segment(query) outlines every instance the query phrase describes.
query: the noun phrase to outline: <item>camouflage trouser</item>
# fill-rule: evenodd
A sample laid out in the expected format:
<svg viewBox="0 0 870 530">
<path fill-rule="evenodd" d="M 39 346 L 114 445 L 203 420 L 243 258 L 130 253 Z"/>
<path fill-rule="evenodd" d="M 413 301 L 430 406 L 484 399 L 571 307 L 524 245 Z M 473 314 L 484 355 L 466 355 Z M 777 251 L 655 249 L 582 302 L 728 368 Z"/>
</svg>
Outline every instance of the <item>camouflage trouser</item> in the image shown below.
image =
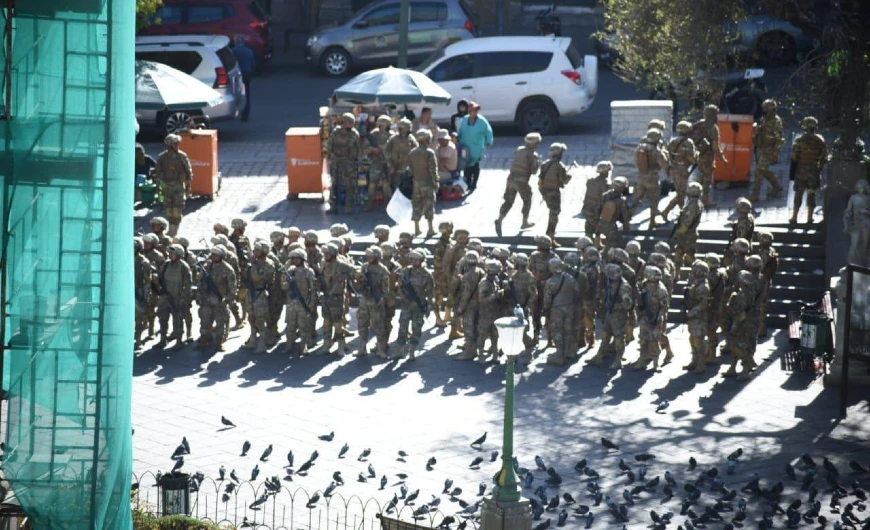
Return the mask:
<svg viewBox="0 0 870 530">
<path fill-rule="evenodd" d="M 430 221 L 434 219 L 434 209 L 436 189 L 426 186 L 419 186 L 415 184 L 412 196 L 412 221 L 419 221 L 422 217 Z"/>
<path fill-rule="evenodd" d="M 249 322 L 252 328 L 252 333 L 263 332 L 267 331 L 267 321 L 269 317 L 269 294 L 264 290 L 257 290 L 248 294 L 247 306 Z"/>
<path fill-rule="evenodd" d="M 288 345 L 294 344 L 298 335 L 302 340 L 302 347 L 311 345 L 314 326 L 314 315 L 305 309 L 299 299 L 289 299 L 286 304 L 285 320 L 286 324 L 285 334 Z M 316 308 L 309 308 L 313 312 Z M 324 310 L 324 315 L 328 312 Z"/>
<path fill-rule="evenodd" d="M 488 309 L 478 311 L 478 321 L 476 333 L 476 344 L 479 352 L 483 353 L 486 340 L 490 338 L 491 344 L 491 351 L 494 353 L 498 351 L 498 336 L 496 328 L 494 324 L 495 320 L 503 315 L 496 311 L 488 308 Z"/>
<path fill-rule="evenodd" d="M 807 203 L 808 207 L 815 207 L 815 196 L 821 182 L 820 170 L 803 165 L 799 165 L 796 170 L 794 184 L 794 205 L 796 210 L 802 204 L 804 192 L 807 192 Z"/>
<path fill-rule="evenodd" d="M 477 306 L 472 306 L 465 309 L 465 311 L 461 316 L 466 343 L 467 344 L 477 346 L 478 329 L 477 325 L 479 320 L 479 310 Z"/>
<path fill-rule="evenodd" d="M 710 189 L 713 183 L 715 168 L 715 161 L 713 152 L 708 150 L 708 152 L 699 156 L 698 161 L 698 168 L 700 172 L 700 176 L 699 181 L 702 186 L 702 198 L 705 202 L 709 200 Z"/>
<path fill-rule="evenodd" d="M 696 231 L 692 230 L 683 235 L 675 234 L 674 240 L 675 258 L 675 263 L 678 269 L 685 263 L 681 262 L 688 256 L 694 257 L 696 253 L 698 235 Z M 691 266 L 691 262 L 686 264 Z"/>
<path fill-rule="evenodd" d="M 634 205 L 635 207 L 643 201 L 650 200 L 651 217 L 658 212 L 658 205 L 661 193 L 661 188 L 657 172 L 648 172 L 644 173 L 640 173 L 634 189 Z"/>
<path fill-rule="evenodd" d="M 559 215 L 561 212 L 561 191 L 558 189 L 542 189 L 540 191 L 549 212 L 548 223 L 554 227 L 559 219 Z"/>
<path fill-rule="evenodd" d="M 688 331 L 690 336 L 703 338 L 708 333 L 708 318 L 706 314 L 701 314 L 696 317 L 689 318 L 687 323 Z"/>
<path fill-rule="evenodd" d="M 368 340 L 369 334 L 369 329 L 374 330 L 375 336 L 379 347 L 386 347 L 387 341 L 385 319 L 386 321 L 385 301 L 382 299 L 379 303 L 368 297 L 360 297 L 357 316 L 358 320 L 358 329 L 361 347 L 365 345 Z"/>
<path fill-rule="evenodd" d="M 380 185 L 384 197 L 388 200 L 392 194 L 392 186 L 387 166 L 385 161 L 379 161 L 371 160 L 368 187 L 368 196 L 369 200 L 373 200 L 377 193 L 377 189 Z"/>
<path fill-rule="evenodd" d="M 659 323 L 651 325 L 643 318 L 639 328 L 639 347 L 642 360 L 648 360 L 656 359 L 661 352 L 660 339 L 663 334 L 663 325 Z"/>
<path fill-rule="evenodd" d="M 606 247 L 622 247 L 624 243 L 622 233 L 618 228 L 616 222 L 611 222 L 601 221 L 600 226 L 601 235 L 605 238 L 605 243 Z M 602 257 L 607 254 L 602 253 Z"/>
<path fill-rule="evenodd" d="M 172 335 L 181 337 L 183 333 L 183 321 L 184 311 L 179 305 L 179 297 L 175 296 L 171 302 L 168 294 L 162 294 L 158 297 L 157 308 L 157 315 L 160 325 L 161 333 L 164 334 L 168 332 L 168 327 L 170 316 L 172 320 Z"/>
<path fill-rule="evenodd" d="M 682 208 L 685 202 L 689 176 L 688 167 L 672 164 L 668 173 L 669 179 L 673 185 L 676 195 L 671 200 L 666 207 L 668 211 L 677 206 Z"/>
<path fill-rule="evenodd" d="M 357 171 L 357 166 L 354 160 L 338 158 L 333 161 L 331 171 L 332 185 L 330 191 L 330 204 L 335 207 L 338 205 L 339 197 L 342 192 L 344 192 L 344 207 L 346 212 L 352 211 L 352 190 L 354 190 L 358 178 Z"/>
<path fill-rule="evenodd" d="M 575 310 L 570 306 L 561 306 L 551 308 L 548 318 L 549 331 L 552 335 L 553 340 L 556 350 L 558 356 L 569 359 L 575 357 L 577 352 L 576 334 L 574 328 Z"/>
<path fill-rule="evenodd" d="M 525 220 L 529 215 L 532 202 L 532 191 L 528 181 L 524 181 L 514 180 L 509 178 L 507 181 L 503 199 L 503 203 L 500 209 L 500 218 L 504 218 L 513 206 L 518 192 L 522 201 L 522 215 Z"/>
<path fill-rule="evenodd" d="M 278 323 L 280 320 L 281 314 L 287 301 L 287 296 L 285 292 L 279 289 L 269 295 L 269 316 L 267 322 L 267 327 L 270 334 L 274 339 L 278 339 Z"/>
<path fill-rule="evenodd" d="M 388 298 L 386 299 L 384 309 L 384 319 L 385 333 L 388 341 L 393 329 L 393 323 L 397 309 L 397 302 L 394 294 L 390 294 Z"/>
<path fill-rule="evenodd" d="M 421 337 L 425 316 L 415 302 L 405 303 L 400 312 L 399 321 L 398 336 L 397 340 L 399 344 L 404 345 L 407 341 L 414 345 L 418 345 Z M 410 325 L 410 336 L 408 334 Z"/>
<path fill-rule="evenodd" d="M 628 312 L 612 312 L 608 315 L 604 315 L 601 317 L 603 325 L 603 332 L 615 338 L 624 338 L 627 320 L 628 320 Z"/>
<path fill-rule="evenodd" d="M 584 335 L 586 342 L 590 344 L 594 341 L 596 329 L 595 323 L 596 311 L 596 300 L 582 300 L 582 311 L 578 311 L 578 314 L 582 315 L 582 321 L 580 325 L 580 330 Z"/>
<path fill-rule="evenodd" d="M 770 166 L 778 162 L 779 154 L 777 149 L 773 148 L 758 148 L 756 154 L 756 169 L 755 178 L 752 185 L 752 196 L 759 196 L 762 180 L 765 179 L 770 183 L 773 188 L 779 188 L 780 185 L 774 173 L 770 170 Z"/>
<path fill-rule="evenodd" d="M 200 342 L 214 341 L 217 345 L 223 343 L 225 331 L 229 322 L 230 312 L 227 304 L 219 300 L 213 295 L 208 295 L 200 302 L 198 313 L 200 320 Z"/>
<path fill-rule="evenodd" d="M 587 215 L 589 216 L 584 216 L 585 220 L 584 229 L 584 233 L 592 239 L 599 231 L 601 222 L 596 215 Z"/>
<path fill-rule="evenodd" d="M 135 339 L 138 341 L 142 332 L 146 330 L 148 326 L 148 302 L 145 298 L 139 299 L 138 289 L 135 301 Z"/>
<path fill-rule="evenodd" d="M 434 286 L 434 293 L 446 301 L 449 296 L 449 276 L 441 270 L 437 270 L 433 272 Z"/>
<path fill-rule="evenodd" d="M 329 295 L 324 302 L 321 311 L 323 319 L 323 334 L 325 340 L 340 339 L 344 337 L 343 328 L 343 320 L 346 312 L 345 297 L 343 293 L 335 295 Z"/>
<path fill-rule="evenodd" d="M 738 348 L 747 352 L 754 352 L 757 344 L 757 337 L 760 320 L 757 315 L 749 315 L 741 321 L 732 320 L 731 326 L 727 334 L 728 345 L 734 348 Z"/>
</svg>

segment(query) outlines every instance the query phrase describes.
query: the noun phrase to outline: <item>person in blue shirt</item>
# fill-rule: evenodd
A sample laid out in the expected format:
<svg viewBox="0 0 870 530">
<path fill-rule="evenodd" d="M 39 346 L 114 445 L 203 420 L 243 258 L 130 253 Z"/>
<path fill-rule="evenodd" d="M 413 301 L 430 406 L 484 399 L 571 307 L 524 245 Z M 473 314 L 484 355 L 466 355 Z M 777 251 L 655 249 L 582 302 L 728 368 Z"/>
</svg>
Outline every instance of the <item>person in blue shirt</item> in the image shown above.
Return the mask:
<svg viewBox="0 0 870 530">
<path fill-rule="evenodd" d="M 242 75 L 246 93 L 247 102 L 240 119 L 244 122 L 248 121 L 252 100 L 251 88 L 250 81 L 253 75 L 256 65 L 256 58 L 254 52 L 247 44 L 243 35 L 237 34 L 234 38 L 234 45 L 232 52 L 238 62 Z"/>
<path fill-rule="evenodd" d="M 468 114 L 461 119 L 458 133 L 459 145 L 467 151 L 466 163 L 463 177 L 467 184 L 469 193 L 475 192 L 480 172 L 480 162 L 486 148 L 493 146 L 493 131 L 488 121 L 478 113 L 482 107 L 474 101 L 468 103 Z"/>
</svg>

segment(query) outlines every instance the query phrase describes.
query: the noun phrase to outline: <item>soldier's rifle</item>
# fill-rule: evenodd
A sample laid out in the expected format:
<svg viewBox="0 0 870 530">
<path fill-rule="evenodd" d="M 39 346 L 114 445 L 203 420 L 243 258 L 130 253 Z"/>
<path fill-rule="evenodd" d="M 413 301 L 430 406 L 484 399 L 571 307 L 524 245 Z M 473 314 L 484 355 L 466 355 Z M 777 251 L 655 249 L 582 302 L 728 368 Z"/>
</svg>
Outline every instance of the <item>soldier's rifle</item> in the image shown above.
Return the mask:
<svg viewBox="0 0 870 530">
<path fill-rule="evenodd" d="M 283 274 L 285 279 L 286 279 L 290 288 L 290 298 L 299 300 L 303 308 L 308 315 L 316 319 L 316 316 L 313 311 L 304 298 L 301 293 L 295 278 L 291 273 L 292 271 L 286 269 L 283 266 L 279 268 L 279 273 Z"/>
<path fill-rule="evenodd" d="M 158 282 L 159 290 L 158 294 L 162 294 L 166 295 L 171 309 L 173 313 L 178 313 L 178 308 L 173 296 L 166 289 L 164 285 L 164 281 L 165 273 L 166 269 L 171 261 L 167 260 L 163 265 L 158 275 Z"/>
<path fill-rule="evenodd" d="M 197 270 L 199 271 L 209 293 L 215 295 L 221 303 L 224 299 L 214 281 L 210 272 L 205 268 L 205 256 L 201 254 L 198 258 L 196 264 Z"/>
<path fill-rule="evenodd" d="M 407 295 L 417 306 L 420 311 L 424 316 L 428 314 L 428 307 L 419 297 L 411 282 L 408 274 L 403 274 L 403 283 L 402 287 L 404 291 Z"/>
<path fill-rule="evenodd" d="M 382 294 L 380 290 L 376 286 L 371 277 L 370 272 L 367 267 L 363 273 L 363 277 L 365 281 L 369 291 L 373 298 L 376 303 L 380 303 L 382 300 Z"/>
</svg>

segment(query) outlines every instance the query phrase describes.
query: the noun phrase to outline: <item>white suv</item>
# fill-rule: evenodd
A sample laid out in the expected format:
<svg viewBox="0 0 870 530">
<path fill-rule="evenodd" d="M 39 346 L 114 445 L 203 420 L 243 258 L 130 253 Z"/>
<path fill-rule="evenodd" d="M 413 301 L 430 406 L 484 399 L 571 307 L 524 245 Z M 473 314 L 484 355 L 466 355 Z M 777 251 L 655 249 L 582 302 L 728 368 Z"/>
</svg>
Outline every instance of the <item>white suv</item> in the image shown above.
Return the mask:
<svg viewBox="0 0 870 530">
<path fill-rule="evenodd" d="M 539 37 L 485 37 L 454 43 L 437 52 L 417 68 L 450 93 L 454 103 L 462 100 L 475 101 L 482 106 L 482 113 L 491 123 L 516 125 L 523 134 L 536 131 L 549 136 L 557 131 L 559 117 L 581 114 L 590 107 L 597 91 L 598 74 L 596 56 L 581 56 L 572 45 L 570 38 L 543 36 Z M 454 106 L 433 107 L 433 118 L 440 123 L 448 121 Z"/>
<path fill-rule="evenodd" d="M 221 35 L 192 35 L 168 35 L 142 36 L 136 38 L 135 53 L 136 59 L 164 64 L 181 71 L 212 87 L 222 95 L 224 102 L 208 109 L 208 117 L 212 122 L 237 119 L 247 102 L 241 71 L 231 50 L 229 37 Z M 173 123 L 185 123 L 185 116 L 175 116 L 180 112 L 175 112 L 170 115 L 157 116 L 155 125 L 162 126 L 168 133 Z"/>
</svg>

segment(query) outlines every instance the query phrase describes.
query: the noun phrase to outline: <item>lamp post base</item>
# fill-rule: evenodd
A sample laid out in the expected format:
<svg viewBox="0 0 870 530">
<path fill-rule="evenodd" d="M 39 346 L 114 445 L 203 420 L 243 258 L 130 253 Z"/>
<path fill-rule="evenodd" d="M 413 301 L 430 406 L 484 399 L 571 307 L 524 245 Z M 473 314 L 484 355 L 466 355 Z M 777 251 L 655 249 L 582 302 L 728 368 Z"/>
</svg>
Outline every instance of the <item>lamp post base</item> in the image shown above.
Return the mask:
<svg viewBox="0 0 870 530">
<path fill-rule="evenodd" d="M 531 504 L 528 499 L 523 498 L 515 502 L 499 502 L 492 498 L 488 498 L 483 500 L 483 506 L 481 522 L 481 530 L 531 530 L 532 526 L 532 515 Z"/>
</svg>

